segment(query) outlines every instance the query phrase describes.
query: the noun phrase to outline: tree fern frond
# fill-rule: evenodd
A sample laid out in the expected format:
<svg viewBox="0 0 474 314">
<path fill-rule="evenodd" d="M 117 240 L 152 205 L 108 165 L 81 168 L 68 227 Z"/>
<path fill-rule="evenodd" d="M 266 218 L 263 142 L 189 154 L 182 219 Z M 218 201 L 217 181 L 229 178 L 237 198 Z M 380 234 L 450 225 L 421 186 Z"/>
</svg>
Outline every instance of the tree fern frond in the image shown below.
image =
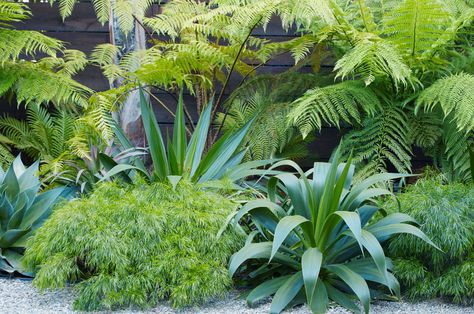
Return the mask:
<svg viewBox="0 0 474 314">
<path fill-rule="evenodd" d="M 448 10 L 437 0 L 404 0 L 394 9 L 388 13 L 384 22 L 384 33 L 400 50 L 405 56 L 417 56 L 429 49 L 438 39 L 450 25 L 451 16 Z"/>
<path fill-rule="evenodd" d="M 377 96 L 370 88 L 366 88 L 361 82 L 355 81 L 346 81 L 344 82 L 321 88 L 317 87 L 307 91 L 303 96 L 293 102 L 291 111 L 288 116 L 289 121 L 298 128 L 304 137 L 309 134 L 312 130 L 320 130 L 324 122 L 325 123 L 339 127 L 341 121 L 351 124 L 361 122 L 361 112 L 371 115 L 375 113 L 377 109 L 381 107 L 380 101 Z"/>
<path fill-rule="evenodd" d="M 445 123 L 444 128 L 444 141 L 443 141 L 445 149 L 444 154 L 446 161 L 443 165 L 445 167 L 444 172 L 450 174 L 451 180 L 458 180 L 466 182 L 473 182 L 474 179 L 471 175 L 471 167 L 470 154 L 469 150 L 474 150 L 474 131 L 466 133 L 459 132 L 456 125 L 449 123 Z"/>
<path fill-rule="evenodd" d="M 19 22 L 30 17 L 31 13 L 29 9 L 25 4 L 12 2 L 0 1 L 0 26 L 7 26 L 13 22 Z"/>
<path fill-rule="evenodd" d="M 390 164 L 394 166 L 399 173 L 406 173 L 410 172 L 411 166 L 411 157 L 412 153 L 410 145 L 410 133 L 408 127 L 407 117 L 401 108 L 390 104 L 384 106 L 384 109 L 375 116 L 366 118 L 362 124 L 362 128 L 357 130 L 352 131 L 343 138 L 344 148 L 346 154 L 353 150 L 354 162 L 360 166 L 359 175 L 364 177 L 379 172 L 386 172 Z"/>
<path fill-rule="evenodd" d="M 442 127 L 443 123 L 438 114 L 432 113 L 419 112 L 415 114 L 411 112 L 407 113 L 408 117 L 411 142 L 416 146 L 426 149 L 430 149 L 436 145 L 442 137 L 443 133 Z"/>
<path fill-rule="evenodd" d="M 376 76 L 385 76 L 391 78 L 397 88 L 400 83 L 406 86 L 411 81 L 411 72 L 408 66 L 404 63 L 402 58 L 398 53 L 396 48 L 388 42 L 375 36 L 365 34 L 360 36 L 354 48 L 337 61 L 334 70 L 337 71 L 337 77 L 345 78 L 351 75 L 360 74 L 364 79 L 367 86 L 374 81 Z"/>
<path fill-rule="evenodd" d="M 423 108 L 429 112 L 438 106 L 443 110 L 445 116 L 452 116 L 455 124 L 460 132 L 468 133 L 474 129 L 474 94 L 473 90 L 474 82 L 474 75 L 463 73 L 459 73 L 439 80 L 423 91 L 417 100 L 417 109 Z"/>
<path fill-rule="evenodd" d="M 16 60 L 23 54 L 30 56 L 32 56 L 38 53 L 44 53 L 51 56 L 56 56 L 57 51 L 63 48 L 62 42 L 56 39 L 51 38 L 35 31 L 20 31 L 0 28 L 0 64 L 9 60 Z"/>
</svg>

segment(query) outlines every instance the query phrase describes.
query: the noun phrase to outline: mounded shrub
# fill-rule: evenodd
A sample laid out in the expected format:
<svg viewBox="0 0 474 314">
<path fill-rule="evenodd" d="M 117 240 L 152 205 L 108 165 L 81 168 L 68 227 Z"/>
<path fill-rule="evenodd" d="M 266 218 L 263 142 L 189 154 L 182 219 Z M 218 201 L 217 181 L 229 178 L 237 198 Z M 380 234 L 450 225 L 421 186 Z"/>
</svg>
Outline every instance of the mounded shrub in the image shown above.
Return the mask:
<svg viewBox="0 0 474 314">
<path fill-rule="evenodd" d="M 474 304 L 474 186 L 457 183 L 445 184 L 439 178 L 421 179 L 414 185 L 408 187 L 406 191 L 398 197 L 401 207 L 401 211 L 414 217 L 420 224 L 420 229 L 428 235 L 443 251 L 439 251 L 414 237 L 405 235 L 398 236 L 391 241 L 389 247 L 390 255 L 395 258 L 395 264 L 394 273 L 401 282 L 408 297 L 412 299 L 424 299 L 442 297 L 461 304 Z M 388 211 L 395 211 L 397 207 L 396 202 L 390 201 L 384 205 Z"/>
<path fill-rule="evenodd" d="M 229 258 L 242 244 L 242 237 L 230 229 L 217 238 L 218 233 L 230 213 L 237 205 L 222 196 L 212 192 L 200 190 L 186 182 L 180 182 L 176 189 L 164 184 L 144 185 L 121 187 L 113 183 L 102 184 L 90 197 L 72 201 L 59 208 L 28 243 L 24 261 L 26 267 L 37 272 L 33 284 L 40 289 L 65 287 L 69 283 L 77 283 L 76 288 L 79 293 L 73 306 L 78 310 L 112 309 L 131 306 L 144 308 L 153 306 L 160 300 L 169 299 L 173 306 L 178 307 L 201 303 L 211 298 L 223 296 L 232 283 L 226 268 Z"/>
</svg>

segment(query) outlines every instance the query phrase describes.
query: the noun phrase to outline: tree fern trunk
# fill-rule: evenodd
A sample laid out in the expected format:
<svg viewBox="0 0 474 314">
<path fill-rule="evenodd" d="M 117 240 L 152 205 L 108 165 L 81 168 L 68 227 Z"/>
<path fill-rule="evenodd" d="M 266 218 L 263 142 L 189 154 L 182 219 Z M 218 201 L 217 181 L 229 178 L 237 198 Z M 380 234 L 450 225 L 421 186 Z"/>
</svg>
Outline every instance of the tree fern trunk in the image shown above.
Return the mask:
<svg viewBox="0 0 474 314">
<path fill-rule="evenodd" d="M 122 105 L 121 109 L 114 116 L 132 143 L 137 146 L 145 146 L 145 139 L 143 125 L 141 120 L 139 92 L 137 91 L 132 91 Z M 125 34 L 119 27 L 117 17 L 112 10 L 110 21 L 109 19 L 110 42 L 120 48 L 120 54 L 116 57 L 116 62 L 119 63 L 122 57 L 129 52 L 146 48 L 146 40 L 145 31 L 141 26 L 138 21 L 136 21 L 133 29 L 129 34 Z M 116 80 L 111 87 L 117 87 L 122 84 L 122 80 Z"/>
</svg>

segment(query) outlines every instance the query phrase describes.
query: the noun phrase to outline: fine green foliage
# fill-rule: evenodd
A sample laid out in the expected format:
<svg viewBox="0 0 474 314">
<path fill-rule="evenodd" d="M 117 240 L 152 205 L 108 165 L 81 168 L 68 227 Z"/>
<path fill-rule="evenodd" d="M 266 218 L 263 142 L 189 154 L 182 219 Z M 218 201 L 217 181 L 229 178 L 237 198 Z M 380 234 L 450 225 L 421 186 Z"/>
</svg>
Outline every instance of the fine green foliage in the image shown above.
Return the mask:
<svg viewBox="0 0 474 314">
<path fill-rule="evenodd" d="M 111 18 L 110 14 L 113 13 L 117 20 L 119 26 L 124 33 L 127 34 L 132 30 L 135 23 L 135 18 L 141 19 L 153 2 L 158 2 L 160 1 L 146 0 L 93 0 L 92 3 L 98 19 L 102 24 L 106 23 Z M 59 2 L 59 10 L 62 18 L 65 19 L 73 13 L 74 7 L 77 2 L 76 0 L 48 0 L 51 4 L 55 2 Z"/>
<path fill-rule="evenodd" d="M 143 308 L 155 306 L 158 301 L 168 299 L 174 307 L 195 305 L 215 297 L 222 297 L 231 286 L 232 282 L 227 273 L 226 267 L 229 257 L 243 242 L 242 236 L 232 231 L 224 232 L 219 239 L 216 235 L 230 213 L 235 210 L 236 204 L 220 195 L 199 189 L 183 180 L 175 188 L 161 183 L 150 185 L 139 183 L 135 186 L 120 187 L 114 183 L 106 183 L 97 188 L 88 198 L 74 200 L 55 210 L 52 216 L 28 243 L 24 262 L 30 270 L 37 270 L 33 284 L 41 289 L 66 287 L 67 283 L 80 281 L 75 287 L 79 294 L 73 306 L 79 310 L 115 309 L 132 306 Z"/>
<path fill-rule="evenodd" d="M 317 86 L 295 101 L 287 120 L 299 129 L 303 136 L 321 128 L 322 124 L 339 126 L 341 122 L 357 126 L 344 142 L 347 153 L 353 149 L 357 152 L 356 156 L 372 157 L 362 162 L 362 158 L 357 158 L 364 176 L 383 171 L 392 165 L 400 172 L 410 171 L 414 145 L 422 148 L 427 155 L 431 155 L 442 170 L 449 172 L 453 179 L 466 182 L 472 180 L 469 171 L 469 151 L 473 144 L 473 127 L 472 84 L 471 47 L 474 12 L 473 3 L 464 1 L 414 0 L 391 1 L 329 1 L 334 20 L 303 23 L 300 27 L 304 34 L 311 34 L 319 38 L 315 42 L 319 45 L 326 44 L 333 52 L 336 63 L 334 70 L 337 78 L 353 85 L 344 89 L 340 82 L 321 88 Z M 387 141 L 382 145 L 374 145 L 374 140 L 380 142 L 387 139 L 387 128 L 372 126 L 383 120 L 396 123 L 399 131 L 392 133 L 396 139 Z M 311 58 L 317 51 L 316 44 L 308 47 L 307 58 Z M 361 99 L 361 95 L 370 93 L 372 97 Z M 395 116 L 387 116 L 386 112 L 393 112 Z"/>
<path fill-rule="evenodd" d="M 429 178 L 420 180 L 415 184 L 410 186 L 399 197 L 402 213 L 412 215 L 420 224 L 420 229 L 428 235 L 444 252 L 439 251 L 414 238 L 401 235 L 391 240 L 389 247 L 390 255 L 396 259 L 394 271 L 406 290 L 408 297 L 415 300 L 441 297 L 449 299 L 457 303 L 468 304 L 474 304 L 474 189 L 472 185 L 465 185 L 458 183 L 443 184 L 441 178 Z M 390 212 L 397 211 L 398 205 L 391 201 L 386 203 L 384 207 Z"/>
<path fill-rule="evenodd" d="M 247 297 L 247 301 L 250 306 L 270 295 L 274 295 L 270 310 L 271 313 L 279 313 L 288 307 L 306 302 L 313 313 L 325 313 L 331 300 L 352 311 L 358 312 L 359 308 L 354 301 L 354 294 L 360 300 L 364 308 L 365 313 L 369 313 L 370 299 L 384 294 L 380 285 L 388 287 L 386 292 L 399 294 L 400 290 L 398 282 L 391 272 L 393 263 L 385 257 L 381 244 L 394 234 L 407 233 L 420 237 L 430 245 L 434 245 L 423 232 L 411 224 L 416 221 L 409 216 L 402 214 L 389 215 L 377 221 L 369 222 L 373 216 L 379 209 L 372 199 L 378 196 L 391 194 L 389 190 L 373 187 L 374 185 L 405 176 L 398 174 L 380 174 L 370 177 L 358 184 L 352 184 L 354 169 L 350 157 L 347 163 L 341 163 L 338 151 L 332 163 L 315 163 L 313 168 L 305 173 L 294 163 L 284 161 L 279 164 L 292 167 L 298 172 L 299 176 L 289 173 L 280 174 L 271 178 L 268 183 L 268 199 L 251 201 L 244 205 L 234 217 L 235 223 L 248 215 L 255 227 L 254 231 L 250 229 L 246 245 L 231 257 L 229 274 L 233 276 L 240 267 L 243 274 L 248 274 L 252 284 L 258 284 Z M 280 184 L 283 188 L 283 195 L 276 189 Z"/>
<path fill-rule="evenodd" d="M 46 192 L 40 192 L 40 182 L 36 174 L 38 170 L 38 162 L 27 168 L 23 164 L 19 155 L 10 166 L 5 173 L 0 167 L 0 189 L 1 193 L 0 210 L 0 273 L 5 272 L 10 274 L 17 272 L 29 276 L 33 275 L 23 269 L 20 260 L 23 254 L 26 242 L 51 214 L 53 207 L 67 190 L 63 187 L 52 189 Z"/>
<path fill-rule="evenodd" d="M 30 106 L 26 109 L 27 113 L 27 120 L 20 120 L 7 116 L 0 118 L 0 128 L 1 134 L 0 141 L 9 151 L 13 148 L 20 151 L 33 159 L 40 159 L 43 163 L 42 174 L 50 172 L 57 173 L 61 171 L 63 167 L 63 161 L 71 155 L 70 141 L 75 134 L 75 115 L 64 110 L 60 110 L 50 113 L 45 108 L 37 106 Z M 10 162 L 8 159 L 3 162 Z"/>
<path fill-rule="evenodd" d="M 223 131 L 227 131 L 241 127 L 254 118 L 255 120 L 243 142 L 249 148 L 245 158 L 255 160 L 273 158 L 295 159 L 305 157 L 308 153 L 305 142 L 295 127 L 288 124 L 286 118 L 291 108 L 290 103 L 297 98 L 303 95 L 304 91 L 315 84 L 325 84 L 331 80 L 320 75 L 294 73 L 285 73 L 281 75 L 259 75 L 245 82 L 230 95 L 225 104 L 226 113 L 219 114 L 217 121 L 224 124 Z"/>
<path fill-rule="evenodd" d="M 289 113 L 288 118 L 292 123 L 298 127 L 304 137 L 308 135 L 312 129 L 320 130 L 324 123 L 340 126 L 341 121 L 348 123 L 356 122 L 361 123 L 361 112 L 365 111 L 365 114 L 372 115 L 381 107 L 380 101 L 372 90 L 368 88 L 364 88 L 362 82 L 352 81 L 348 81 L 323 87 L 317 87 L 309 90 L 301 97 L 294 102 L 292 111 Z"/>
<path fill-rule="evenodd" d="M 257 169 L 272 162 L 271 160 L 251 161 L 242 163 L 246 151 L 240 147 L 252 123 L 253 119 L 237 130 L 231 130 L 225 134 L 205 152 L 211 120 L 211 103 L 206 106 L 188 142 L 183 106 L 182 95 L 180 96 L 174 122 L 172 138 L 167 138 L 166 143 L 151 106 L 146 100 L 142 89 L 140 89 L 141 107 L 142 118 L 150 154 L 153 164 L 153 170 L 151 174 L 143 167 L 138 167 L 130 165 L 118 165 L 112 168 L 106 177 L 132 169 L 141 171 L 150 181 L 165 181 L 169 178 L 179 179 L 184 178 L 196 183 L 201 183 L 226 179 L 232 182 L 238 181 L 248 176 L 258 175 L 266 171 Z"/>
<path fill-rule="evenodd" d="M 72 79 L 74 75 L 83 69 L 87 63 L 84 53 L 74 50 L 65 50 L 62 42 L 46 36 L 40 32 L 11 29 L 11 23 L 27 19 L 31 14 L 28 8 L 25 4 L 6 1 L 0 1 L 0 96 L 9 93 L 13 93 L 19 103 L 32 103 L 39 104 L 49 102 L 59 105 L 78 105 L 85 106 L 90 90 Z M 38 60 L 34 60 L 39 53 L 47 56 Z"/>
</svg>

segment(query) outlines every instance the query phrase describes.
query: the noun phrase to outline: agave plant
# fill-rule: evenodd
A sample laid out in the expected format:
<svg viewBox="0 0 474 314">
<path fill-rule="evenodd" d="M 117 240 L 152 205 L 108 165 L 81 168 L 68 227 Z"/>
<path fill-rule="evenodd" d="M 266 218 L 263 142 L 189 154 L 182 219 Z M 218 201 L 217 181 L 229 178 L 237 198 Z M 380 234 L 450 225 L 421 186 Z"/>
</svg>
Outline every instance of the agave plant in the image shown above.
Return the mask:
<svg viewBox="0 0 474 314">
<path fill-rule="evenodd" d="M 373 198 L 384 195 L 390 195 L 391 191 L 373 186 L 385 181 L 403 177 L 405 175 L 388 173 L 374 175 L 357 184 L 352 184 L 354 169 L 350 157 L 347 163 L 339 163 L 340 157 L 338 151 L 331 163 L 315 163 L 313 168 L 305 173 L 292 161 L 281 161 L 274 166 L 283 165 L 293 167 L 299 175 L 284 173 L 271 177 L 268 183 L 268 199 L 253 200 L 245 204 L 236 214 L 234 220 L 235 224 L 245 216 L 249 216 L 255 227 L 249 234 L 246 245 L 231 257 L 229 272 L 232 277 L 238 269 L 244 270 L 254 282 L 261 283 L 247 295 L 247 301 L 250 306 L 269 296 L 274 295 L 270 309 L 271 313 L 279 313 L 289 306 L 306 302 L 313 313 L 324 313 L 331 300 L 352 311 L 358 312 L 359 308 L 354 301 L 354 295 L 360 300 L 366 313 L 369 311 L 370 299 L 378 295 L 380 290 L 368 288 L 384 286 L 388 287 L 388 292 L 399 295 L 400 290 L 398 282 L 391 272 L 392 263 L 384 254 L 381 244 L 395 233 L 410 233 L 433 245 L 429 238 L 414 225 L 415 221 L 410 216 L 398 213 L 387 216 L 375 222 L 371 219 L 378 210 Z M 277 186 L 285 193 L 278 193 Z"/>
<path fill-rule="evenodd" d="M 258 168 L 271 164 L 275 160 L 260 160 L 241 163 L 247 151 L 240 147 L 253 121 L 253 119 L 237 130 L 231 130 L 227 132 L 205 152 L 207 138 L 211 122 L 212 99 L 204 109 L 188 142 L 184 113 L 182 95 L 180 95 L 174 121 L 172 138 L 168 137 L 165 141 L 151 106 L 146 100 L 142 90 L 140 90 L 142 118 L 153 166 L 153 173 L 147 173 L 143 167 L 138 167 L 134 165 L 121 164 L 112 168 L 104 178 L 105 179 L 131 169 L 144 173 L 150 181 L 161 181 L 169 179 L 173 182 L 177 179 L 183 178 L 195 183 L 207 183 L 220 180 L 225 178 L 231 182 L 235 182 L 246 177 L 254 175 L 260 175 L 269 171 Z"/>
<path fill-rule="evenodd" d="M 26 275 L 32 275 L 22 270 L 20 260 L 24 250 L 26 240 L 36 231 L 50 215 L 53 207 L 62 197 L 66 195 L 68 190 L 64 187 L 60 187 L 43 192 L 39 192 L 41 183 L 36 174 L 38 172 L 39 162 L 35 163 L 27 169 L 22 162 L 19 155 L 5 173 L 0 167 L 0 170 L 0 268 L 0 272 L 12 273 L 16 272 Z"/>
</svg>

